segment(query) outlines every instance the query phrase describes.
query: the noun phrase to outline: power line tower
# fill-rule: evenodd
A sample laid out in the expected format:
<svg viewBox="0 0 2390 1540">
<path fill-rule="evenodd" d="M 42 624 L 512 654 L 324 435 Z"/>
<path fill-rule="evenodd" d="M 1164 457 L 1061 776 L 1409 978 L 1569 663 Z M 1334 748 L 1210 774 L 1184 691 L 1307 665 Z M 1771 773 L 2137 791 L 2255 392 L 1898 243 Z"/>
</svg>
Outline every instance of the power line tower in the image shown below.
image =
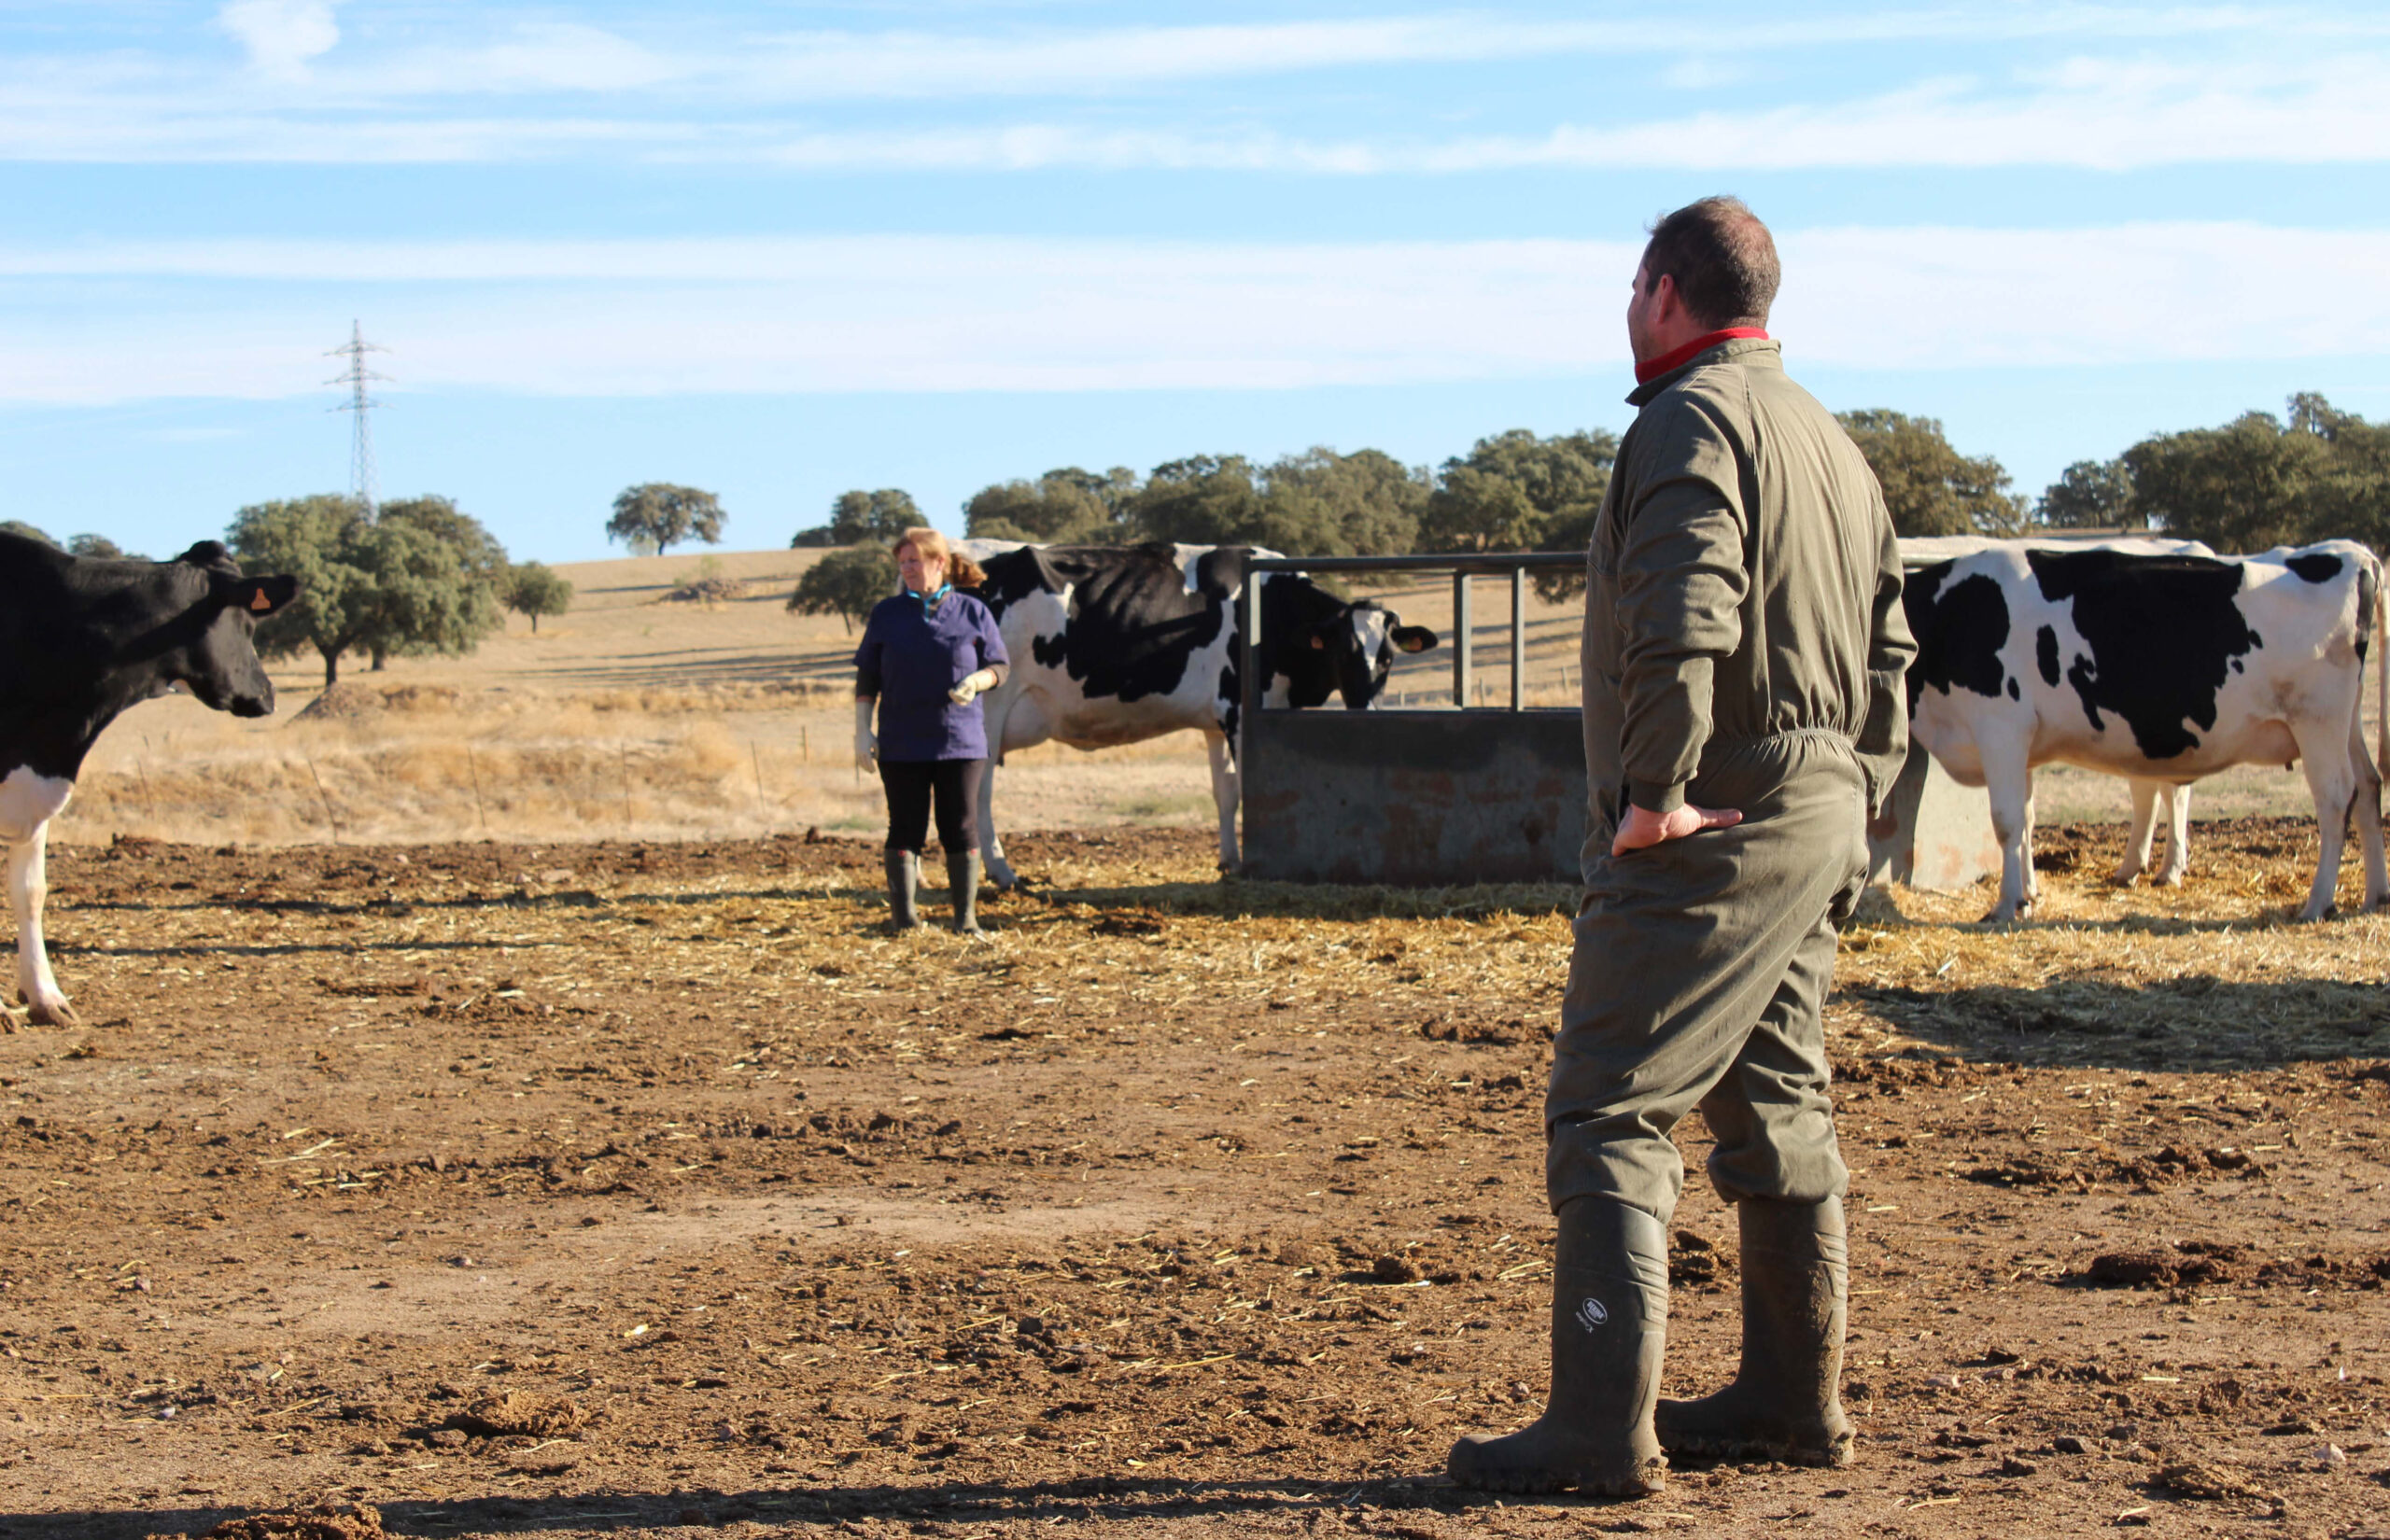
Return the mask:
<svg viewBox="0 0 2390 1540">
<path fill-rule="evenodd" d="M 365 363 L 366 353 L 391 351 L 361 339 L 361 323 L 353 320 L 351 340 L 346 345 L 328 351 L 327 357 L 346 357 L 350 361 L 346 371 L 326 384 L 350 386 L 351 399 L 329 410 L 354 413 L 354 432 L 352 455 L 352 488 L 370 524 L 377 518 L 376 478 L 370 427 L 370 411 L 385 404 L 369 394 L 369 382 L 388 382 L 390 377 L 370 370 Z"/>
</svg>

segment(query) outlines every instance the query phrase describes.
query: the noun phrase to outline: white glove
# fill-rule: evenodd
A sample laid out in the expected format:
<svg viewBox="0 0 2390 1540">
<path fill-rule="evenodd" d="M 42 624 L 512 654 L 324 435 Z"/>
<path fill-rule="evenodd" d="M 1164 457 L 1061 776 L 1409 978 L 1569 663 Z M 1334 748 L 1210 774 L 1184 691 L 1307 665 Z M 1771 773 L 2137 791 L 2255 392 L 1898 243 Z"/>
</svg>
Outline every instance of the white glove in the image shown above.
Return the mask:
<svg viewBox="0 0 2390 1540">
<path fill-rule="evenodd" d="M 856 715 L 854 747 L 857 765 L 865 771 L 877 774 L 878 741 L 872 730 L 872 720 L 876 700 L 866 697 L 858 697 L 855 702 Z"/>
<path fill-rule="evenodd" d="M 966 676 L 949 692 L 949 699 L 958 706 L 968 706 L 977 694 L 994 687 L 997 681 L 992 670 L 983 668 Z"/>
</svg>

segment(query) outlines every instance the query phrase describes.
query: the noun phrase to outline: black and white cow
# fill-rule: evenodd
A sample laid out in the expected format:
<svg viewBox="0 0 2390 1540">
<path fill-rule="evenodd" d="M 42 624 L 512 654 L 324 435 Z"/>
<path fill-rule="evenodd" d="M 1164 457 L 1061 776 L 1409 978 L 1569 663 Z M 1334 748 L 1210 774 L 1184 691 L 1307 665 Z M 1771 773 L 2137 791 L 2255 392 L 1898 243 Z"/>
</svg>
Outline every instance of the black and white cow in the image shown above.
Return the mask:
<svg viewBox="0 0 2390 1540">
<path fill-rule="evenodd" d="M 180 688 L 209 707 L 245 717 L 267 716 L 274 708 L 274 691 L 252 643 L 253 622 L 288 604 L 298 588 L 291 576 L 246 577 L 223 544 L 203 541 L 169 563 L 80 558 L 17 535 L 0 534 L 0 837 L 9 845 L 8 896 L 17 930 L 19 988 L 35 1022 L 73 1026 L 77 1020 L 47 960 L 42 927 L 49 822 L 66 806 L 86 755 L 102 731 L 128 707 Z"/>
<path fill-rule="evenodd" d="M 2149 870 L 2158 815 L 2161 808 L 2169 825 L 2164 861 L 2151 879 L 2157 886 L 2179 886 L 2187 868 L 2187 829 L 2191 797 L 2189 781 L 2128 777 L 2132 819 L 2122 857 L 2112 876 L 2118 885 L 2130 885 Z M 2093 540 L 2062 539 L 2007 540 L 1968 536 L 1903 538 L 1898 544 L 1905 562 L 1911 568 L 1998 549 L 2111 550 L 2139 554 L 2214 555 L 2213 550 L 2201 541 L 2157 537 L 2123 537 Z M 2028 897 L 2036 896 L 2037 882 L 2029 866 L 2027 877 Z"/>
<path fill-rule="evenodd" d="M 977 592 L 997 616 L 1012 668 L 1005 683 L 986 698 L 987 733 L 993 756 L 1055 739 L 1083 750 L 1132 743 L 1185 728 L 1202 732 L 1209 749 L 1223 870 L 1236 870 L 1242 597 L 1248 561 L 1275 554 L 1257 548 L 1152 544 L 1132 547 L 1039 547 L 989 539 L 956 542 L 989 576 Z M 1368 709 L 1384 689 L 1396 651 L 1418 652 L 1438 645 L 1434 631 L 1409 625 L 1372 600 L 1346 603 L 1298 572 L 1263 573 L 1261 652 L 1265 699 L 1272 707 L 1316 707 L 1340 694 L 1347 709 Z M 981 783 L 978 820 L 986 873 L 1001 888 L 1016 886 L 992 815 L 993 764 Z"/>
<path fill-rule="evenodd" d="M 2364 847 L 2369 907 L 2387 898 L 2380 804 L 2382 775 L 2362 744 L 2360 700 L 2364 662 L 2382 606 L 2380 563 L 2363 545 L 2335 541 L 2239 558 L 2003 546 L 1911 572 L 1904 602 L 1920 651 L 1909 676 L 1913 735 L 1958 781 L 1989 788 L 1994 829 L 2003 844 L 2003 883 L 1991 920 L 2011 920 L 2031 911 L 2032 769 L 2052 761 L 2177 786 L 2242 763 L 2303 763 L 2323 836 L 2320 866 L 2299 918 L 2320 918 L 2331 909 L 2349 814 L 2355 812 Z"/>
</svg>

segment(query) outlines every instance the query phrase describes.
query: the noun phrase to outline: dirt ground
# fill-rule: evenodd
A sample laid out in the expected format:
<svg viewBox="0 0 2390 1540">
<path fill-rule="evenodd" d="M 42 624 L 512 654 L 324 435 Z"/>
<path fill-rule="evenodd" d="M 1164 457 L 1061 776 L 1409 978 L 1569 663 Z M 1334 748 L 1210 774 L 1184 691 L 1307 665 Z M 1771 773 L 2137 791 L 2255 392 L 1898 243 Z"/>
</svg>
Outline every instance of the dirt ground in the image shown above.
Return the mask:
<svg viewBox="0 0 2390 1540">
<path fill-rule="evenodd" d="M 2205 824 L 2182 893 L 2108 889 L 2116 826 L 2046 830 L 2044 919 L 2010 931 L 1968 925 L 1986 895 L 1915 896 L 1848 933 L 1831 1019 L 1853 1186 L 1853 1313 L 1846 1393 L 1863 1431 L 1849 1471 L 1691 1463 L 1640 1504 L 1480 1498 L 1441 1481 L 1451 1439 L 1533 1418 L 1542 1391 L 1550 1223 L 1541 1199 L 1539 1092 L 1567 957 L 1568 892 L 1557 888 L 1386 893 L 1218 882 L 1201 831 L 1017 837 L 1034 891 L 991 902 L 989 940 L 879 932 L 877 850 L 860 841 L 220 849 L 129 840 L 54 856 L 53 960 L 86 1025 L 0 1034 L 0 1534 L 139 1538 L 324 1503 L 358 1511 L 236 1534 L 1036 1534 L 1071 1522 L 1118 1533 L 2067 1535 L 2119 1525 L 2180 1535 L 2390 1536 L 2390 1027 L 2382 916 L 2285 925 L 2314 845 L 2312 823 Z M 1731 1218 L 1696 1177 L 1679 1213 L 1667 1393 L 1699 1393 L 1732 1370 L 1736 1275 Z"/>
</svg>

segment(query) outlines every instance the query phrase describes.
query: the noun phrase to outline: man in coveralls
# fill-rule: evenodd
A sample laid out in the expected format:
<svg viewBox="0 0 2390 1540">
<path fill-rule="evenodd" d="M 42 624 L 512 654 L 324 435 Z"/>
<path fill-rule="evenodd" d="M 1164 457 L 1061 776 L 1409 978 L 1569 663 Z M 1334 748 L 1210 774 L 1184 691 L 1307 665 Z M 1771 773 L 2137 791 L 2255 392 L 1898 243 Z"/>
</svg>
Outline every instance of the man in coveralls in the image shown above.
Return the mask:
<svg viewBox="0 0 2390 1540">
<path fill-rule="evenodd" d="M 1582 900 L 1547 1102 L 1548 1192 L 1557 1220 L 1549 1398 L 1541 1419 L 1509 1436 L 1469 1435 L 1449 1457 L 1455 1482 L 1486 1490 L 1644 1495 L 1662 1487 L 1663 1451 L 1839 1465 L 1849 1461 L 1851 1430 L 1836 1395 L 1846 1314 L 1845 1169 L 1833 1126 L 1821 1015 L 1835 954 L 1835 931 L 1864 886 L 1867 816 L 1887 795 L 1906 749 L 1905 671 L 1915 651 L 1900 605 L 1901 563 L 1881 492 L 1864 459 L 1828 411 L 1789 379 L 1765 325 L 1779 276 L 1770 233 L 1739 200 L 1709 197 L 1654 225 L 1626 309 L 1639 415 L 1624 438 L 1589 552 L 1582 706 L 1591 804 Z M 1739 1209 L 1743 1323 L 1741 1365 L 1734 1384 L 1699 1400 L 1656 1404 L 1667 1301 L 1666 1231 L 1684 1177 L 1671 1131 L 1697 1105 L 1716 1138 L 1709 1179 Z"/>
</svg>

